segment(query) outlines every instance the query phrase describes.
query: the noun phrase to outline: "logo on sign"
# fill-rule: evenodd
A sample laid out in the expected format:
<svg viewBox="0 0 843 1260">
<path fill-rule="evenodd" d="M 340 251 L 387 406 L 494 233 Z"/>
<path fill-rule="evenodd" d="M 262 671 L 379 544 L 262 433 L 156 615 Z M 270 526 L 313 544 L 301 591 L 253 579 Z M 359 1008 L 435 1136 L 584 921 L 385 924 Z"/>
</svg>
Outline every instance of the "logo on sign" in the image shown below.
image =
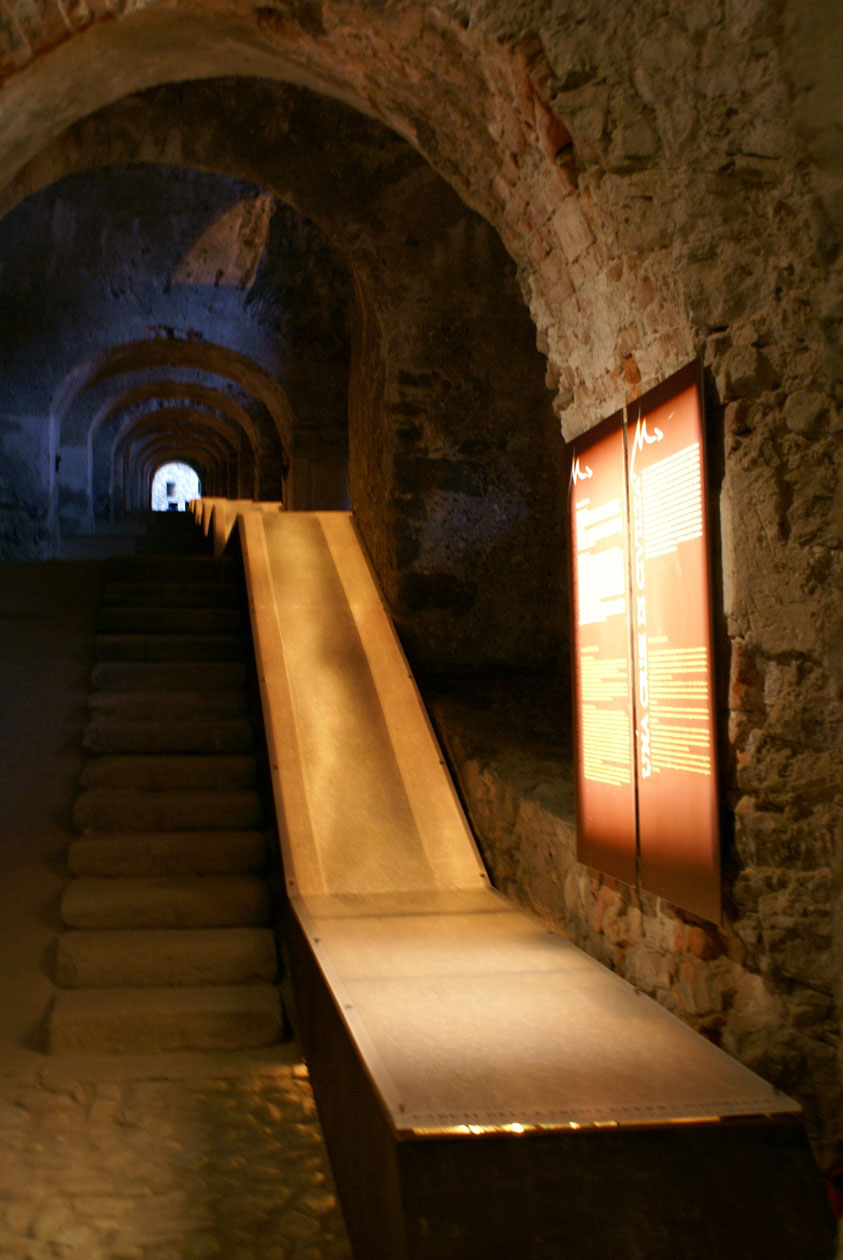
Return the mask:
<svg viewBox="0 0 843 1260">
<path fill-rule="evenodd" d="M 591 467 L 585 464 L 584 469 L 580 464 L 579 457 L 576 457 L 573 462 L 571 476 L 572 482 L 575 486 L 578 481 L 583 481 L 591 478 L 593 474 Z"/>
<path fill-rule="evenodd" d="M 635 459 L 636 453 L 647 445 L 651 445 L 661 441 L 664 435 L 662 430 L 657 425 L 651 435 L 647 430 L 647 418 L 641 418 L 636 423 L 630 462 L 630 471 L 634 473 Z M 671 413 L 667 420 L 671 419 L 674 413 Z"/>
</svg>

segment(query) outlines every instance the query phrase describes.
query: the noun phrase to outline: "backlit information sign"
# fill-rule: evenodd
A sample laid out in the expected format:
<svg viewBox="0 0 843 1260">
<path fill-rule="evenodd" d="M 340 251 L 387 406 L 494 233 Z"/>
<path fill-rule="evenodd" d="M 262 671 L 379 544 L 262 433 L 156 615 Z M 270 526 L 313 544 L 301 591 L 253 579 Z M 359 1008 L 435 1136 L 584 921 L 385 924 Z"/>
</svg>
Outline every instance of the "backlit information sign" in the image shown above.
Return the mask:
<svg viewBox="0 0 843 1260">
<path fill-rule="evenodd" d="M 578 735 L 577 780 L 579 858 L 592 866 L 608 870 L 628 882 L 636 882 L 636 844 L 633 739 L 632 678 L 629 649 L 627 508 L 623 448 L 623 415 L 619 412 L 590 434 L 587 448 L 573 459 L 570 495 L 575 631 L 574 672 Z"/>
<path fill-rule="evenodd" d="M 719 835 L 713 710 L 712 655 L 701 372 L 696 362 L 573 444 L 570 488 L 574 646 L 573 668 L 578 792 L 578 855 L 580 860 L 715 921 L 720 921 Z"/>
</svg>

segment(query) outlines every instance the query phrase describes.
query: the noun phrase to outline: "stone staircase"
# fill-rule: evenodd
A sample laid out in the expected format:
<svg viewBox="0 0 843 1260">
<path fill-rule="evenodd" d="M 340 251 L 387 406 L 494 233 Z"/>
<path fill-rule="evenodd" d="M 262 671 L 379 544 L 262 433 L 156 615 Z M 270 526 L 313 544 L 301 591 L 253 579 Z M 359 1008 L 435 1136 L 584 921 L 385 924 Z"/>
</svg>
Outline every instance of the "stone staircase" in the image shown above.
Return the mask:
<svg viewBox="0 0 843 1260">
<path fill-rule="evenodd" d="M 107 560 L 84 742 L 88 757 L 72 815 L 78 837 L 69 849 L 70 880 L 62 898 L 63 933 L 58 946 L 55 978 L 60 988 L 49 1019 L 48 1040 L 52 1052 L 120 1052 L 250 1048 L 274 1043 L 283 1032 L 269 891 L 264 876 L 266 849 L 246 685 L 240 588 L 233 562 L 205 556 L 139 556 Z"/>
</svg>

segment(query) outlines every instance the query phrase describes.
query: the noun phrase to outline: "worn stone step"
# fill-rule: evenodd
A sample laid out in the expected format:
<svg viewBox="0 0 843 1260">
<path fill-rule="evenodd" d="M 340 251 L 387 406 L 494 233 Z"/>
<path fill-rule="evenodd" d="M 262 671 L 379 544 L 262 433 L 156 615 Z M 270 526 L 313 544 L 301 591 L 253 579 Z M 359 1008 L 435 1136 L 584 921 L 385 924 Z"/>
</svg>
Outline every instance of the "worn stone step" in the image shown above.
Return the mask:
<svg viewBox="0 0 843 1260">
<path fill-rule="evenodd" d="M 195 634 L 149 634 L 98 634 L 95 639 L 94 652 L 96 659 L 102 661 L 198 662 L 239 661 L 243 655 L 243 643 L 237 635 Z"/>
<path fill-rule="evenodd" d="M 235 690 L 179 691 L 170 692 L 156 691 L 142 692 L 104 691 L 91 694 L 88 699 L 88 713 L 93 718 L 111 717 L 126 720 L 162 719 L 175 718 L 184 720 L 193 717 L 229 717 L 243 715 L 249 708 L 244 690 Z"/>
<path fill-rule="evenodd" d="M 240 662 L 101 662 L 94 665 L 91 677 L 92 687 L 107 691 L 169 691 L 226 690 L 243 687 L 245 683 L 245 666 Z"/>
<path fill-rule="evenodd" d="M 104 1053 L 157 1052 L 187 1050 L 236 1050 L 274 1044 L 281 1039 L 282 1021 L 278 991 L 268 983 L 237 986 L 208 986 L 136 989 L 129 988 L 65 990 L 57 995 L 49 1020 L 48 1041 L 50 1053 Z"/>
<path fill-rule="evenodd" d="M 104 878 L 86 876 L 70 880 L 61 898 L 61 913 L 64 924 L 69 928 L 88 929 L 175 928 L 265 926 L 270 923 L 271 911 L 268 888 L 263 880 L 252 876 L 187 876 Z"/>
<path fill-rule="evenodd" d="M 156 831 L 244 830 L 258 827 L 262 820 L 262 804 L 257 792 L 245 789 L 224 791 L 178 790 L 149 791 L 105 788 L 91 788 L 78 793 L 73 808 L 73 823 L 77 831 Z"/>
<path fill-rule="evenodd" d="M 266 860 L 266 841 L 260 831 L 217 831 L 151 832 L 89 833 L 73 841 L 68 850 L 68 865 L 72 876 L 91 875 L 104 877 L 221 874 L 255 874 L 263 868 Z"/>
<path fill-rule="evenodd" d="M 57 985 L 64 987 L 122 987 L 177 986 L 211 984 L 235 985 L 274 981 L 276 972 L 275 940 L 270 928 L 228 928 L 67 931 L 59 940 L 55 974 Z"/>
<path fill-rule="evenodd" d="M 236 562 L 228 557 L 216 558 L 208 556 L 122 556 L 106 558 L 103 569 L 105 582 L 156 584 L 166 583 L 193 584 L 208 584 L 218 582 L 228 585 L 236 584 L 239 576 Z"/>
<path fill-rule="evenodd" d="M 243 717 L 221 718 L 180 718 L 132 720 L 107 717 L 94 717 L 83 728 L 82 746 L 90 753 L 184 753 L 245 752 L 253 745 L 253 732 L 249 720 Z"/>
<path fill-rule="evenodd" d="M 172 755 L 100 756 L 88 761 L 81 773 L 79 783 L 82 788 L 109 787 L 131 788 L 157 791 L 171 789 L 222 789 L 252 787 L 256 781 L 256 758 L 247 754 L 207 755 Z"/>
<path fill-rule="evenodd" d="M 239 610 L 234 608 L 152 607 L 115 606 L 101 606 L 98 617 L 98 631 L 104 635 L 174 635 L 229 635 L 239 633 L 242 624 Z"/>
<path fill-rule="evenodd" d="M 102 602 L 103 606 L 173 608 L 239 608 L 241 601 L 241 593 L 238 586 L 221 582 L 201 583 L 132 582 L 115 581 L 106 584 L 102 591 Z"/>
</svg>

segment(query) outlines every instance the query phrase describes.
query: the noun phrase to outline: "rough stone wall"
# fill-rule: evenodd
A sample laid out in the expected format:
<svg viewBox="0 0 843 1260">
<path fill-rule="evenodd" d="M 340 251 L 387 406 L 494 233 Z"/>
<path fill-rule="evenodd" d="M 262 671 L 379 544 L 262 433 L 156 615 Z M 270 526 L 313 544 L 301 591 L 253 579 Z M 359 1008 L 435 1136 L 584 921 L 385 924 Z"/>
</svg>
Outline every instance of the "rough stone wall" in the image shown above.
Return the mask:
<svg viewBox="0 0 843 1260">
<path fill-rule="evenodd" d="M 47 559 L 55 553 L 56 525 L 53 501 L 55 458 L 54 430 L 50 424 L 40 424 L 34 437 L 25 418 L 0 414 L 0 556 L 25 556 L 37 559 Z"/>
<path fill-rule="evenodd" d="M 390 227 L 364 271 L 370 309 L 357 308 L 364 327 L 357 346 L 366 363 L 356 378 L 350 411 L 352 503 L 410 658 L 428 668 L 496 663 L 540 665 L 558 656 L 561 634 L 564 543 L 559 489 L 563 481 L 563 445 L 556 431 L 530 322 L 516 290 L 512 265 L 488 225 L 469 213 L 427 168 L 418 166 L 382 193 L 378 204 L 390 213 Z"/>
<path fill-rule="evenodd" d="M 138 4 L 118 23 L 104 0 L 85 9 L 86 53 L 67 53 L 75 23 L 58 4 L 23 5 L 6 37 L 4 152 L 11 172 L 71 119 L 153 79 L 178 78 L 186 54 L 195 73 L 247 72 L 296 76 L 381 118 L 408 137 L 469 203 L 500 230 L 529 302 L 564 433 L 571 438 L 700 351 L 706 364 L 718 556 L 718 651 L 728 666 L 720 698 L 724 787 L 732 830 L 726 839 L 726 928 L 719 934 L 612 885 L 567 860 L 565 821 L 519 834 L 513 891 L 541 906 L 592 950 L 722 1037 L 730 1047 L 805 1099 L 822 1129 L 825 1156 L 840 1145 L 840 1077 L 834 1072 L 843 967 L 829 965 L 843 950 L 840 835 L 841 493 L 840 465 L 841 291 L 840 23 L 820 0 L 771 5 L 759 0 L 692 0 L 680 6 L 653 0 L 557 0 L 513 6 L 486 0 L 380 6 L 333 2 L 263 6 L 256 26 L 223 3 Z M 491 865 L 511 797 L 502 788 L 485 814 Z M 557 897 L 544 892 L 542 870 L 568 870 Z M 129 49 L 129 36 L 149 38 L 151 58 L 141 65 Z M 107 51 L 113 73 L 108 82 L 85 69 Z M 211 13 L 215 38 L 199 46 L 203 15 Z M 52 79 L 42 51 L 61 40 Z"/>
</svg>

